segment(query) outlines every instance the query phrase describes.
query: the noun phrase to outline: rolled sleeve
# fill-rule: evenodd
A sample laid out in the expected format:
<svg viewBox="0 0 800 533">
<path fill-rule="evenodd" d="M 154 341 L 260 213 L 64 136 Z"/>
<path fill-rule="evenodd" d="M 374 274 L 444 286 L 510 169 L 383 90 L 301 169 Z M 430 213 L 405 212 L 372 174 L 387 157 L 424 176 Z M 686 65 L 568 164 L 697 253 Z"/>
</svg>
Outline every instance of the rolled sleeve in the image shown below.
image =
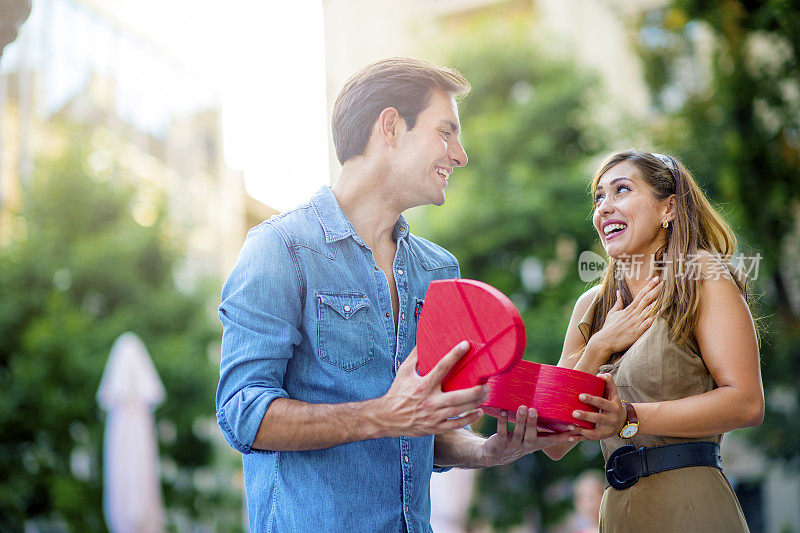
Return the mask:
<svg viewBox="0 0 800 533">
<path fill-rule="evenodd" d="M 282 386 L 287 365 L 296 345 L 302 340 L 299 330 L 301 318 L 301 292 L 299 271 L 286 240 L 276 227 L 266 222 L 249 232 L 234 268 L 223 287 L 219 314 L 223 329 L 219 383 L 216 396 L 216 414 L 221 431 L 229 445 L 242 453 L 270 452 L 251 448 L 265 413 L 274 399 L 290 397 Z"/>
</svg>

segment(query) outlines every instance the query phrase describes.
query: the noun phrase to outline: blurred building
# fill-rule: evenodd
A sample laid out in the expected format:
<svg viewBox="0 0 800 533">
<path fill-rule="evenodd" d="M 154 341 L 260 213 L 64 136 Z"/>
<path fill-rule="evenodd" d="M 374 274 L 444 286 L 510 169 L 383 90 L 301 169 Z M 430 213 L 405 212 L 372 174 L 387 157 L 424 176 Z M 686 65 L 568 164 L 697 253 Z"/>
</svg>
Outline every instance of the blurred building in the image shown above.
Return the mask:
<svg viewBox="0 0 800 533">
<path fill-rule="evenodd" d="M 12 215 L 19 204 L 21 188 L 31 179 L 37 159 L 58 154 L 67 144 L 75 127 L 87 133 L 88 168 L 93 174 L 100 175 L 114 167 L 114 176 L 136 183 L 137 196 L 131 215 L 143 227 L 154 223 L 159 203 L 166 207 L 168 231 L 181 239 L 186 253 L 175 276 L 188 288 L 201 278 L 223 278 L 230 271 L 247 229 L 276 212 L 246 195 L 241 172 L 230 168 L 224 160 L 220 103 L 214 92 L 181 66 L 180 62 L 147 40 L 87 3 L 68 0 L 39 0 L 16 41 L 4 51 L 0 71 L 0 244 L 6 243 L 21 222 Z"/>
</svg>

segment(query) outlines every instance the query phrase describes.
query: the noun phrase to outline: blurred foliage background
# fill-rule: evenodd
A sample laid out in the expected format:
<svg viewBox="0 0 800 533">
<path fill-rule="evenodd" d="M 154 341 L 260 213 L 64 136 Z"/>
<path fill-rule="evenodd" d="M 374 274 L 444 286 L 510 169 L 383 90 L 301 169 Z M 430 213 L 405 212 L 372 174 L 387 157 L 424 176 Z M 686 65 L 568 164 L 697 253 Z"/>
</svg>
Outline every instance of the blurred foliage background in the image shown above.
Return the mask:
<svg viewBox="0 0 800 533">
<path fill-rule="evenodd" d="M 521 311 L 528 333 L 526 359 L 554 364 L 560 355 L 564 332 L 575 300 L 589 286 L 577 277 L 577 255 L 586 249 L 602 253 L 590 223 L 589 177 L 605 152 L 633 146 L 669 152 L 682 159 L 737 232 L 742 253 L 763 255 L 757 279 L 751 284 L 762 334 L 762 366 L 767 402 L 767 416 L 761 427 L 742 432 L 757 448 L 788 471 L 800 471 L 800 437 L 796 430 L 800 355 L 800 4 L 790 0 L 708 2 L 675 0 L 667 5 L 644 10 L 631 31 L 651 95 L 652 115 L 646 120 L 631 120 L 623 107 L 610 115 L 597 73 L 582 67 L 533 38 L 529 26 L 510 27 L 485 21 L 465 29 L 441 61 L 457 66 L 473 84 L 472 93 L 460 106 L 464 143 L 471 159 L 450 184 L 446 207 L 415 210 L 410 217 L 415 231 L 450 249 L 460 260 L 463 277 L 485 280 L 509 295 Z M 124 331 L 134 331 L 145 341 L 169 398 L 156 412 L 162 467 L 162 484 L 170 529 L 240 531 L 242 521 L 238 460 L 219 446 L 213 411 L 219 332 L 215 311 L 221 279 L 210 279 L 190 290 L 177 285 L 174 271 L 188 236 L 165 223 L 163 201 L 154 224 L 142 227 L 131 215 L 137 191 L 128 181 L 91 169 L 88 133 L 72 125 L 69 146 L 52 157 L 36 162 L 34 179 L 26 185 L 14 221 L 17 237 L 0 250 L 0 531 L 22 530 L 24 524 L 84 531 L 105 531 L 101 508 L 103 415 L 94 398 L 112 342 Z M 583 443 L 558 463 L 536 453 L 505 467 L 480 471 L 470 515 L 471 525 L 506 531 L 526 522 L 547 528 L 560 522 L 569 508 L 570 483 L 580 472 L 603 466 L 596 443 Z M 483 432 L 494 432 L 494 419 L 485 418 Z M 705 76 L 686 79 L 686 72 L 700 72 Z"/>
<path fill-rule="evenodd" d="M 26 187 L 17 230 L 25 236 L 0 249 L 0 475 L 0 531 L 21 531 L 23 522 L 57 530 L 64 521 L 77 531 L 104 531 L 101 466 L 105 415 L 94 400 L 112 343 L 122 332 L 135 331 L 144 341 L 165 386 L 168 399 L 157 412 L 164 498 L 173 526 L 198 522 L 212 525 L 216 531 L 239 530 L 239 497 L 214 489 L 213 409 L 216 369 L 208 351 L 220 334 L 213 323 L 215 293 L 208 287 L 189 293 L 177 289 L 173 276 L 173 264 L 181 252 L 179 237 L 166 231 L 161 214 L 151 227 L 143 227 L 131 216 L 136 191 L 111 169 L 105 176 L 91 173 L 87 160 L 91 143 L 85 130 L 71 126 L 68 149 L 52 159 L 37 162 L 34 180 Z"/>
</svg>

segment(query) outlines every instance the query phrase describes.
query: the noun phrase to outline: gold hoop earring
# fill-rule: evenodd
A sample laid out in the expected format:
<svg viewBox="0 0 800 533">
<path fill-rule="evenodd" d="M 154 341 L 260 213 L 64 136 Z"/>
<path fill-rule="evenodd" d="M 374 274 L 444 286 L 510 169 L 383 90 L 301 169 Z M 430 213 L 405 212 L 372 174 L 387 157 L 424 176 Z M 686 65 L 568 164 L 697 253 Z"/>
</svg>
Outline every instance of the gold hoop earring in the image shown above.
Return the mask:
<svg viewBox="0 0 800 533">
<path fill-rule="evenodd" d="M 666 229 L 667 227 L 668 229 L 669 223 L 667 220 L 664 220 L 663 224 L 662 222 L 662 227 Z"/>
</svg>

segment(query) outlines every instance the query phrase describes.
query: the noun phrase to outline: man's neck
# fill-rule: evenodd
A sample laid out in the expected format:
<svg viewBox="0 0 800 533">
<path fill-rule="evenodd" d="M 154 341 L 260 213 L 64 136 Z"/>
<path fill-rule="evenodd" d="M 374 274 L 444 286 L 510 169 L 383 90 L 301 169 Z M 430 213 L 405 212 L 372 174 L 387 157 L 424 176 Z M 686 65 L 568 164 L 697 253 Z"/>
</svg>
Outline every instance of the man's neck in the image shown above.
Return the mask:
<svg viewBox="0 0 800 533">
<path fill-rule="evenodd" d="M 332 188 L 334 194 L 341 208 L 354 227 L 360 238 L 374 251 L 382 248 L 391 242 L 395 225 L 404 208 L 399 205 L 397 196 L 388 185 L 385 174 L 381 169 L 362 164 L 348 164 L 342 170 L 340 177 Z"/>
</svg>

